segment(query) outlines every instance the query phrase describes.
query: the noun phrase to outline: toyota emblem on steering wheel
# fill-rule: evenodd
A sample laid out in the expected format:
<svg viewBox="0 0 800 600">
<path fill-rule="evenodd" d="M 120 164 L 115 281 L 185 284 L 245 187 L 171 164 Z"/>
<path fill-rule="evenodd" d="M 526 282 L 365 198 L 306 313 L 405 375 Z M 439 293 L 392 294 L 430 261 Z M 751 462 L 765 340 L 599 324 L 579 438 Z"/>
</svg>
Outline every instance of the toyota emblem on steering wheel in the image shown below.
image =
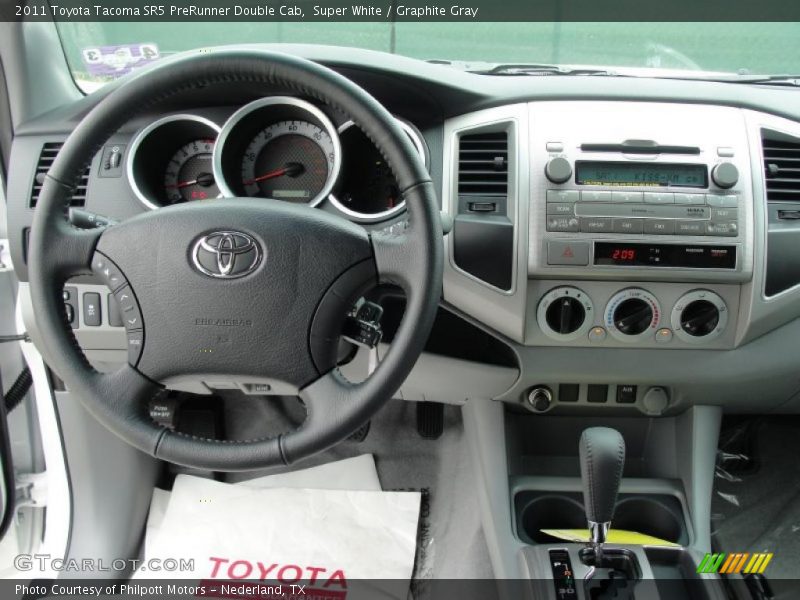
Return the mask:
<svg viewBox="0 0 800 600">
<path fill-rule="evenodd" d="M 241 277 L 254 271 L 258 266 L 261 260 L 262 252 L 258 242 L 250 235 L 236 231 L 216 231 L 200 237 L 195 243 L 192 250 L 192 257 L 195 267 L 202 273 L 211 277 L 229 279 Z"/>
</svg>

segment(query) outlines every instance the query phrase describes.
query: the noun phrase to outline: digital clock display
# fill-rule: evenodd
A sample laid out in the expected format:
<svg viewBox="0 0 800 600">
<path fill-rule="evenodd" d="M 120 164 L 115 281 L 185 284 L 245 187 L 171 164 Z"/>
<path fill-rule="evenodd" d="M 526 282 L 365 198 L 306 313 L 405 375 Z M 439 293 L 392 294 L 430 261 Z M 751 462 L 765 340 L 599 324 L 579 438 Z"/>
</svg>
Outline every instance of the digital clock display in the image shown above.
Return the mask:
<svg viewBox="0 0 800 600">
<path fill-rule="evenodd" d="M 732 269 L 736 268 L 736 246 L 663 244 L 595 242 L 594 265 L 613 266 L 664 267 Z"/>
<path fill-rule="evenodd" d="M 619 162 L 577 161 L 575 174 L 576 182 L 582 185 L 678 187 L 708 188 L 708 175 L 706 165 L 696 164 L 654 163 L 646 164 Z"/>
</svg>

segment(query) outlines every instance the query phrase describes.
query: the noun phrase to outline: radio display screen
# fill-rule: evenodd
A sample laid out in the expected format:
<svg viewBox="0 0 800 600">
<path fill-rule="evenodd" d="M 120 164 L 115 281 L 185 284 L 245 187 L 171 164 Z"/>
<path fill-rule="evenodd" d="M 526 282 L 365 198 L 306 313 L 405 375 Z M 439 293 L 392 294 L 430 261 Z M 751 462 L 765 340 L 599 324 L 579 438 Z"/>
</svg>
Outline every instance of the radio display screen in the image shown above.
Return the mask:
<svg viewBox="0 0 800 600">
<path fill-rule="evenodd" d="M 691 268 L 736 269 L 736 246 L 728 245 L 693 245 L 602 242 L 595 242 L 594 264 L 606 266 L 672 267 Z"/>
<path fill-rule="evenodd" d="M 575 176 L 577 184 L 586 185 L 629 186 L 680 187 L 708 188 L 708 174 L 706 166 L 701 164 L 691 164 L 657 163 L 645 164 L 622 162 L 576 161 L 576 167 Z"/>
</svg>

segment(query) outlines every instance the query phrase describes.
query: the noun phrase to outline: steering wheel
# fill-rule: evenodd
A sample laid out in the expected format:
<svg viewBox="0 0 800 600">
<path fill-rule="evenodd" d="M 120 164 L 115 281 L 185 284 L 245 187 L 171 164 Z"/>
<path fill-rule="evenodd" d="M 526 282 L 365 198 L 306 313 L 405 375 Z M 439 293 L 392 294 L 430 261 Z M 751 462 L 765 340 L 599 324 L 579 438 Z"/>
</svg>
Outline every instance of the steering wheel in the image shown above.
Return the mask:
<svg viewBox="0 0 800 600">
<path fill-rule="evenodd" d="M 53 369 L 96 419 L 126 442 L 159 459 L 196 468 L 230 471 L 291 464 L 342 441 L 366 422 L 399 388 L 421 353 L 435 316 L 442 285 L 442 234 L 436 193 L 419 155 L 393 117 L 367 92 L 332 70 L 298 57 L 258 50 L 226 49 L 177 58 L 139 72 L 99 102 L 68 137 L 44 181 L 30 235 L 29 283 L 34 312 Z M 66 220 L 68 201 L 78 178 L 108 138 L 134 116 L 179 94 L 204 87 L 241 84 L 262 86 L 266 94 L 277 88 L 315 99 L 348 116 L 375 143 L 394 173 L 408 208 L 408 224 L 370 233 L 352 222 L 320 210 L 267 199 L 226 198 L 160 208 L 102 229 L 77 229 Z M 188 435 L 157 425 L 149 416 L 147 403 L 164 389 L 161 383 L 185 378 L 257 381 L 268 376 L 296 391 L 306 409 L 306 419 L 298 429 L 278 436 L 243 441 L 215 440 Z M 406 311 L 389 351 L 371 376 L 361 383 L 348 382 L 336 367 L 337 342 L 346 311 L 369 286 L 379 282 L 399 285 L 407 297 Z M 129 362 L 113 373 L 99 373 L 88 364 L 67 322 L 61 293 L 66 279 L 91 272 L 104 279 L 121 306 L 128 338 Z"/>
</svg>

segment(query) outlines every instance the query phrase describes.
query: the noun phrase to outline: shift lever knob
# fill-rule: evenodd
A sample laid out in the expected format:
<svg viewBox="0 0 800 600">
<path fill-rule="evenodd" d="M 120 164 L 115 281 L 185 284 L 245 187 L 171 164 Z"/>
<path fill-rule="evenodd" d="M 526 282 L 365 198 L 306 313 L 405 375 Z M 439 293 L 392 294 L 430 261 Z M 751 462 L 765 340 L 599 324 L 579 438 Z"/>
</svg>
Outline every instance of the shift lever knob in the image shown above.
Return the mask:
<svg viewBox="0 0 800 600">
<path fill-rule="evenodd" d="M 621 434 L 614 429 L 603 427 L 594 427 L 584 430 L 579 443 L 579 452 L 585 509 L 592 539 L 595 544 L 603 544 L 613 516 L 625 459 L 625 445 Z"/>
</svg>

